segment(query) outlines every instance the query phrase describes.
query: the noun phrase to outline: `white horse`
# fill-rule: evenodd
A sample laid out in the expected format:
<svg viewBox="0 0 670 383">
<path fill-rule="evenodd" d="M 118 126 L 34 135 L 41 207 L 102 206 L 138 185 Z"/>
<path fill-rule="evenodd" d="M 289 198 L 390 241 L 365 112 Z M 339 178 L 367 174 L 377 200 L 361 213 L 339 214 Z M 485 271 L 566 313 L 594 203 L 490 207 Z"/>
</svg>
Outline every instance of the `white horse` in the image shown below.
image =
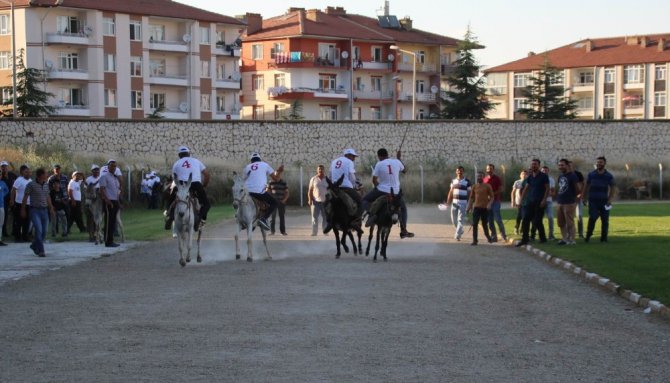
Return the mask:
<svg viewBox="0 0 670 383">
<path fill-rule="evenodd" d="M 267 255 L 266 260 L 272 260 L 271 255 L 267 243 L 267 237 L 265 229 L 258 224 L 258 209 L 256 204 L 247 189 L 243 178 L 234 173 L 234 183 L 232 192 L 234 200 L 233 205 L 236 212 L 235 216 L 237 223 L 237 230 L 235 234 L 236 259 L 240 259 L 239 235 L 241 231 L 246 229 L 247 233 L 247 244 L 248 248 L 247 261 L 253 262 L 252 247 L 252 234 L 254 227 L 258 227 L 261 231 L 262 236 Z"/>
<path fill-rule="evenodd" d="M 177 190 L 174 209 L 174 227 L 177 233 L 180 256 L 179 264 L 183 267 L 191 260 L 190 253 L 192 245 L 192 241 L 195 231 L 194 227 L 195 223 L 196 200 L 190 193 L 190 188 L 193 175 L 189 175 L 188 181 L 178 181 L 176 184 Z M 197 245 L 197 263 L 202 261 L 200 253 L 200 244 L 201 230 L 198 230 Z"/>
</svg>

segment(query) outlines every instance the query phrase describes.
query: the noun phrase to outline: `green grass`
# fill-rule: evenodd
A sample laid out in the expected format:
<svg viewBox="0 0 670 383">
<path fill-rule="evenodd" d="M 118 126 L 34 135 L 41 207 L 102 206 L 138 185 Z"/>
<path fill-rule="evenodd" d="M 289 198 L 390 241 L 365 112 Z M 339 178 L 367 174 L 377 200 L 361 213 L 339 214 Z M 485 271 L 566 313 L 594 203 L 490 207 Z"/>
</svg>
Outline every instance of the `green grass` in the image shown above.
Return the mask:
<svg viewBox="0 0 670 383">
<path fill-rule="evenodd" d="M 611 212 L 608 243 L 600 243 L 600 221 L 597 222 L 593 237 L 589 243 L 579 240 L 577 246 L 560 246 L 551 241 L 545 244 L 533 243 L 533 245 L 552 255 L 557 256 L 618 283 L 624 288 L 632 290 L 650 298 L 659 300 L 666 304 L 670 304 L 670 204 L 654 203 L 650 204 L 615 204 Z M 508 220 L 505 225 L 507 233 L 512 233 L 514 228 L 513 210 L 503 211 L 503 218 Z M 560 231 L 555 222 L 555 235 L 560 239 Z M 584 227 L 585 231 L 588 218 L 584 216 Z M 545 230 L 547 225 L 545 218 Z"/>
<path fill-rule="evenodd" d="M 171 237 L 171 231 L 164 230 L 163 210 L 149 210 L 145 208 L 138 207 L 124 209 L 122 213 L 122 218 L 124 226 L 124 232 L 127 240 L 148 241 Z M 208 214 L 208 226 L 234 216 L 235 215 L 231 204 L 212 206 Z M 69 240 L 87 240 L 88 234 L 79 232 L 74 225 Z M 56 237 L 55 241 L 61 241 L 61 237 Z"/>
</svg>

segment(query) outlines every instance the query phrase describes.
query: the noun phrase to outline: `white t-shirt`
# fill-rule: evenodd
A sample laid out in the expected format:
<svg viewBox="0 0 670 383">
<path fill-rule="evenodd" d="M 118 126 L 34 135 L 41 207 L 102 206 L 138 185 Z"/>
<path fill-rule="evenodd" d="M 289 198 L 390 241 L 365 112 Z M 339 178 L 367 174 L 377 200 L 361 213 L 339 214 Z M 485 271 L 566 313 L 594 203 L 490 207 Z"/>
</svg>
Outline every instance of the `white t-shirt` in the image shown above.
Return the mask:
<svg viewBox="0 0 670 383">
<path fill-rule="evenodd" d="M 108 173 L 108 166 L 106 165 L 102 167 L 100 171 L 100 176 L 105 175 L 103 174 Z M 121 170 L 117 167 L 115 170 L 114 175 L 118 177 L 122 176 L 122 174 Z"/>
<path fill-rule="evenodd" d="M 23 199 L 26 188 L 26 186 L 33 180 L 29 179 L 25 179 L 24 177 L 20 177 L 15 180 L 15 181 L 13 185 L 13 189 L 16 189 L 15 203 L 20 204 L 21 204 Z M 30 202 L 30 198 L 28 198 L 27 203 L 29 204 Z"/>
<path fill-rule="evenodd" d="M 548 175 L 549 181 L 550 192 L 548 194 L 547 192 L 547 197 L 546 201 L 548 202 L 552 202 L 553 200 L 552 196 L 551 195 L 551 189 L 554 189 L 555 191 L 555 180 L 553 177 L 549 176 Z"/>
<path fill-rule="evenodd" d="M 386 193 L 390 193 L 392 187 L 395 194 L 398 194 L 400 189 L 400 184 L 399 175 L 402 170 L 404 170 L 404 166 L 400 160 L 388 158 L 377 163 L 373 171 L 373 176 L 377 176 L 378 184 L 376 187 L 379 191 Z"/>
<path fill-rule="evenodd" d="M 202 183 L 202 173 L 206 168 L 204 164 L 197 159 L 192 157 L 185 157 L 176 161 L 173 166 L 172 170 L 173 174 L 176 174 L 176 181 L 188 181 L 189 175 L 193 174 L 192 175 L 192 183 L 197 182 Z"/>
<path fill-rule="evenodd" d="M 248 164 L 244 169 L 245 184 L 249 192 L 256 193 L 265 193 L 267 182 L 267 177 L 274 172 L 274 169 L 267 163 L 261 161 Z"/>
<path fill-rule="evenodd" d="M 101 176 L 95 177 L 91 175 L 92 176 L 87 177 L 85 181 L 87 186 L 88 185 L 95 184 L 95 189 L 99 189 L 99 184 L 98 182 Z"/>
<path fill-rule="evenodd" d="M 77 201 L 81 202 L 82 198 L 81 197 L 81 185 L 80 181 L 72 180 L 68 183 L 68 191 L 72 190 L 72 197 L 74 201 Z"/>
<path fill-rule="evenodd" d="M 356 181 L 355 170 L 354 162 L 347 158 L 343 156 L 332 161 L 330 168 L 331 181 L 335 183 L 344 174 L 344 178 L 340 187 L 352 188 Z"/>
</svg>

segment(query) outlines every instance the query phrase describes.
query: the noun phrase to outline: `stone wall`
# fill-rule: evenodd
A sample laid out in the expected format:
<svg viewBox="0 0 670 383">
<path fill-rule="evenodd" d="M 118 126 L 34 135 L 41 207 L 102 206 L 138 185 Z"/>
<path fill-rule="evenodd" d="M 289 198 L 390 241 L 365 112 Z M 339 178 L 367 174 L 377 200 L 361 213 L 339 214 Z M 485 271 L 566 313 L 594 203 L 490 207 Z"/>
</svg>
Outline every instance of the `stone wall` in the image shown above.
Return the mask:
<svg viewBox="0 0 670 383">
<path fill-rule="evenodd" d="M 423 163 L 435 161 L 470 164 L 526 162 L 534 157 L 553 162 L 562 157 L 590 160 L 603 154 L 612 162 L 668 162 L 670 150 L 670 120 L 644 121 L 573 121 L 569 122 L 489 121 L 464 122 L 430 121 L 402 122 L 386 121 L 334 122 L 312 121 L 232 121 L 216 122 L 182 121 L 64 120 L 23 119 L 18 121 L 0 120 L 0 145 L 58 144 L 77 155 L 96 157 L 112 157 L 120 160 L 173 162 L 178 145 L 188 145 L 195 156 L 205 159 L 236 163 L 246 162 L 251 151 L 259 151 L 270 163 L 305 164 L 324 163 L 335 157 L 346 147 L 353 147 L 365 159 L 373 160 L 378 147 L 386 147 L 393 154 L 406 134 L 402 155 L 406 161 Z"/>
</svg>

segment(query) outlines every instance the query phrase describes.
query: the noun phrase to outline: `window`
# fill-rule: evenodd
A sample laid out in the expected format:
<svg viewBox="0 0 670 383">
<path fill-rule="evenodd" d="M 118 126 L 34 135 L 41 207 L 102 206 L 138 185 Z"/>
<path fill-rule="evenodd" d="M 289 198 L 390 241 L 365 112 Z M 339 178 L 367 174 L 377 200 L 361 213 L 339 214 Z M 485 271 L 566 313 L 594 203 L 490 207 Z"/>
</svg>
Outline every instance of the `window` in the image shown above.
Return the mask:
<svg viewBox="0 0 670 383">
<path fill-rule="evenodd" d="M 255 60 L 262 60 L 263 58 L 263 45 L 261 44 L 253 44 L 252 47 L 252 59 Z"/>
<path fill-rule="evenodd" d="M 3 14 L 4 15 L 0 15 L 0 35 L 7 35 L 11 34 L 11 26 L 10 19 L 9 15 Z"/>
<path fill-rule="evenodd" d="M 78 62 L 78 53 L 59 52 L 59 69 L 64 70 L 75 70 L 79 69 Z"/>
<path fill-rule="evenodd" d="M 593 98 L 589 97 L 585 97 L 587 98 L 581 98 L 576 100 L 577 102 L 578 109 L 584 109 L 589 110 L 593 109 Z"/>
<path fill-rule="evenodd" d="M 355 80 L 354 86 L 355 90 L 363 91 L 364 89 L 364 85 L 362 82 L 362 78 L 360 77 L 356 77 Z"/>
<path fill-rule="evenodd" d="M 115 36 L 115 20 L 112 18 L 103 17 L 103 35 L 108 36 Z"/>
<path fill-rule="evenodd" d="M 525 88 L 528 84 L 528 83 L 530 76 L 530 75 L 526 73 L 524 74 L 515 74 L 514 77 L 514 87 L 517 88 Z"/>
<path fill-rule="evenodd" d="M 73 16 L 57 16 L 57 32 L 63 34 L 78 34 L 83 31 L 80 23 L 77 17 Z"/>
<path fill-rule="evenodd" d="M 6 88 L 2 88 L 2 102 L 7 102 L 11 100 L 12 98 L 12 88 L 8 87 L 4 87 Z"/>
<path fill-rule="evenodd" d="M 264 76 L 262 75 L 252 75 L 252 90 L 264 90 Z"/>
<path fill-rule="evenodd" d="M 216 111 L 219 112 L 224 112 L 226 111 L 225 106 L 225 96 L 217 96 L 216 99 Z"/>
<path fill-rule="evenodd" d="M 142 75 L 142 57 L 136 56 L 132 56 L 130 59 L 130 73 L 131 77 L 141 77 Z"/>
<path fill-rule="evenodd" d="M 564 84 L 564 71 L 560 70 L 557 71 L 549 76 L 549 81 L 550 85 L 559 86 L 563 86 Z"/>
<path fill-rule="evenodd" d="M 489 94 L 494 95 L 503 95 L 507 93 L 507 73 L 489 73 L 486 78 L 487 89 Z"/>
<path fill-rule="evenodd" d="M 589 84 L 593 84 L 594 80 L 593 72 L 580 72 L 579 75 L 578 80 L 578 84 L 585 85 Z"/>
<path fill-rule="evenodd" d="M 257 120 L 264 119 L 264 109 L 263 105 L 255 105 L 254 107 L 253 105 L 252 115 L 252 119 Z"/>
<path fill-rule="evenodd" d="M 134 109 L 142 109 L 142 92 L 133 90 L 132 92 L 131 90 L 131 108 Z"/>
<path fill-rule="evenodd" d="M 655 80 L 665 80 L 666 78 L 666 67 L 664 64 L 663 66 L 657 65 L 655 69 Z"/>
<path fill-rule="evenodd" d="M 201 60 L 201 77 L 203 77 L 207 78 L 211 77 L 210 66 L 210 61 L 206 60 Z"/>
<path fill-rule="evenodd" d="M 371 106 L 370 109 L 371 119 L 374 120 L 381 120 L 381 111 L 380 107 L 376 106 Z"/>
<path fill-rule="evenodd" d="M 426 117 L 426 113 L 424 109 L 419 109 L 417 115 L 417 119 L 420 120 L 424 120 Z"/>
<path fill-rule="evenodd" d="M 142 38 L 141 28 L 142 26 L 140 22 L 136 21 L 131 21 L 130 24 L 130 40 L 133 41 L 140 41 Z"/>
<path fill-rule="evenodd" d="M 284 43 L 274 43 L 272 48 L 271 51 L 271 59 L 275 59 L 277 54 L 280 54 L 284 52 Z"/>
<path fill-rule="evenodd" d="M 607 83 L 615 83 L 615 78 L 616 80 L 615 74 L 616 76 L 615 69 L 613 68 L 606 68 L 604 74 L 605 79 L 604 82 Z"/>
<path fill-rule="evenodd" d="M 289 108 L 288 105 L 284 104 L 277 104 L 279 105 L 275 105 L 274 114 L 274 119 L 277 120 L 282 119 L 286 117 L 288 117 L 289 112 Z"/>
<path fill-rule="evenodd" d="M 165 108 L 166 93 L 151 93 L 150 96 L 150 108 L 152 109 Z"/>
<path fill-rule="evenodd" d="M 165 26 L 163 25 L 158 25 L 150 24 L 149 27 L 149 40 L 150 42 L 155 41 L 164 41 L 165 39 Z"/>
<path fill-rule="evenodd" d="M 60 100 L 64 102 L 66 106 L 86 106 L 83 98 L 83 90 L 79 88 L 64 88 L 59 91 Z"/>
<path fill-rule="evenodd" d="M 104 92 L 104 105 L 107 107 L 115 107 L 117 106 L 116 99 L 116 90 L 114 89 L 105 89 Z"/>
<path fill-rule="evenodd" d="M 624 67 L 624 83 L 626 84 L 643 83 L 643 65 L 629 65 Z"/>
<path fill-rule="evenodd" d="M 525 109 L 529 107 L 528 100 L 527 98 L 515 98 L 514 101 L 514 111 L 518 111 L 520 109 Z"/>
<path fill-rule="evenodd" d="M 613 109 L 615 106 L 615 96 L 612 94 L 608 94 L 604 95 L 604 108 L 609 109 Z"/>
<path fill-rule="evenodd" d="M 111 54 L 105 54 L 104 57 L 104 71 L 107 72 L 115 72 L 116 70 L 116 66 L 115 55 Z"/>
<path fill-rule="evenodd" d="M 216 43 L 217 45 L 221 45 L 225 44 L 225 31 L 221 30 L 216 32 L 216 39 L 217 37 Z"/>
<path fill-rule="evenodd" d="M 655 92 L 654 95 L 654 106 L 666 106 L 667 101 L 666 96 L 666 92 Z"/>
<path fill-rule="evenodd" d="M 205 27 L 201 27 L 199 28 L 200 34 L 200 44 L 211 44 L 210 33 L 210 28 L 211 27 L 207 26 Z"/>
<path fill-rule="evenodd" d="M 165 76 L 166 72 L 166 63 L 165 59 L 150 59 L 150 76 L 154 77 L 158 77 Z"/>
<path fill-rule="evenodd" d="M 319 88 L 325 90 L 334 90 L 335 88 L 336 79 L 336 75 L 326 74 L 320 74 L 319 77 Z"/>
<path fill-rule="evenodd" d="M 381 82 L 382 78 L 377 76 L 373 76 L 372 78 L 371 76 L 371 91 L 373 92 L 377 92 L 381 91 Z"/>
<path fill-rule="evenodd" d="M 337 108 L 336 106 L 328 105 L 323 105 L 321 106 L 320 107 L 320 119 L 323 120 L 336 120 L 337 118 Z"/>
<path fill-rule="evenodd" d="M 200 103 L 200 107 L 201 111 L 211 111 L 211 107 L 210 96 L 209 94 L 201 94 Z"/>
<path fill-rule="evenodd" d="M 375 62 L 382 62 L 382 48 L 380 47 L 372 47 L 371 54 L 372 52 L 372 61 Z"/>
<path fill-rule="evenodd" d="M 286 85 L 285 73 L 279 73 L 274 75 L 274 86 L 277 87 L 281 87 Z"/>
<path fill-rule="evenodd" d="M 226 67 L 225 63 L 220 63 L 222 64 L 218 64 L 216 68 L 216 75 L 218 80 L 222 80 L 226 79 Z"/>
<path fill-rule="evenodd" d="M 423 80 L 417 80 L 416 83 L 416 93 L 425 93 L 425 81 Z"/>
<path fill-rule="evenodd" d="M 354 107 L 352 111 L 352 120 L 361 120 L 361 108 L 359 107 Z"/>
<path fill-rule="evenodd" d="M 7 51 L 0 51 L 0 69 L 8 69 L 12 68 L 11 57 L 11 52 Z"/>
<path fill-rule="evenodd" d="M 425 64 L 425 51 L 418 51 L 417 54 L 417 59 L 420 64 Z"/>
</svg>

